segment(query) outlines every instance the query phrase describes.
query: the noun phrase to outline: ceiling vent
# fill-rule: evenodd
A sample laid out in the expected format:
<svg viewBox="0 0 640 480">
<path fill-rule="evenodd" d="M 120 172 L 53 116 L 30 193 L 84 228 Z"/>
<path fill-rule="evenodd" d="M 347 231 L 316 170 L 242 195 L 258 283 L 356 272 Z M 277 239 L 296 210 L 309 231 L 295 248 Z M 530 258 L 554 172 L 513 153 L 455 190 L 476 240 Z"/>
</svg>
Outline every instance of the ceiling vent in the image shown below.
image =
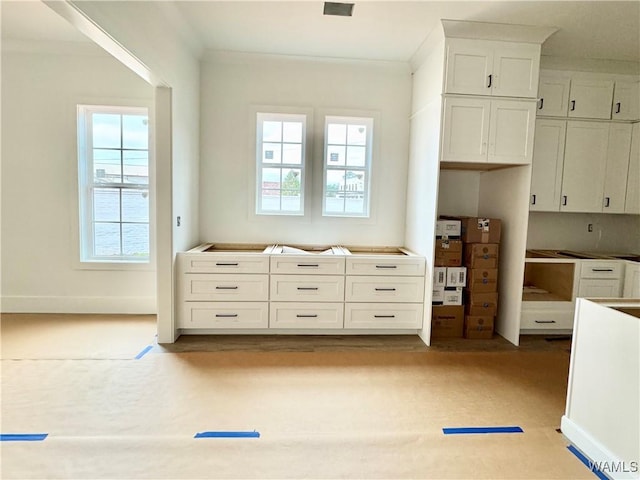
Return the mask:
<svg viewBox="0 0 640 480">
<path fill-rule="evenodd" d="M 343 3 L 329 2 L 325 2 L 324 5 L 323 15 L 344 16 L 352 16 L 354 4 L 352 3 Z"/>
</svg>

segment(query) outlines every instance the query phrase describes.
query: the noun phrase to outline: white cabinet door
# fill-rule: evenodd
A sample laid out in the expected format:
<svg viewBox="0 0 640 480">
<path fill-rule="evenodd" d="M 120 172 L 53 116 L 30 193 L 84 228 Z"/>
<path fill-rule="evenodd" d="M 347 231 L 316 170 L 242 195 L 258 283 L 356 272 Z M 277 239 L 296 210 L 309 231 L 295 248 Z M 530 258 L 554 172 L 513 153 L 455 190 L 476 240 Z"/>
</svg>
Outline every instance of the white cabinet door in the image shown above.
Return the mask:
<svg viewBox="0 0 640 480">
<path fill-rule="evenodd" d="M 581 279 L 579 284 L 578 297 L 595 298 L 619 298 L 621 291 L 621 281 L 618 279 Z"/>
<path fill-rule="evenodd" d="M 604 198 L 602 211 L 605 213 L 624 213 L 627 183 L 627 179 L 631 141 L 632 128 L 631 124 L 624 124 L 612 123 L 610 126 L 608 145 L 606 169 L 604 183 Z"/>
<path fill-rule="evenodd" d="M 533 152 L 535 113 L 536 107 L 534 102 L 528 101 L 492 100 L 491 105 L 489 136 L 488 163 L 527 164 L 531 163 Z"/>
<path fill-rule="evenodd" d="M 582 118 L 607 119 L 611 119 L 611 110 L 614 81 L 607 80 L 573 79 L 571 82 L 569 108 L 569 117 Z"/>
<path fill-rule="evenodd" d="M 628 262 L 625 269 L 623 296 L 625 298 L 640 298 L 640 264 L 633 262 Z"/>
<path fill-rule="evenodd" d="M 490 95 L 492 85 L 490 77 L 493 65 L 493 55 L 491 47 L 485 42 L 466 39 L 452 38 L 447 40 L 447 59 L 445 87 L 445 93 L 458 93 L 480 95 Z"/>
<path fill-rule="evenodd" d="M 538 93 L 539 101 L 537 115 L 560 117 L 566 117 L 568 109 L 570 85 L 570 78 L 541 74 L 539 82 L 539 88 Z"/>
<path fill-rule="evenodd" d="M 532 98 L 536 98 L 538 87 L 540 52 L 540 46 L 536 44 L 518 44 L 498 42 L 494 50 L 492 81 L 492 96 L 506 96 Z"/>
<path fill-rule="evenodd" d="M 603 197 L 603 180 L 605 172 L 609 124 L 602 122 L 591 122 L 569 121 L 567 125 L 561 204 L 560 210 L 568 212 L 601 212 Z"/>
<path fill-rule="evenodd" d="M 531 194 L 530 211 L 559 211 L 563 169 L 566 128 L 566 121 L 558 120 L 538 119 L 536 123 L 534 147 L 532 166 Z"/>
<path fill-rule="evenodd" d="M 625 213 L 630 214 L 640 214 L 640 123 L 634 123 L 632 129 L 632 136 L 631 149 L 627 179 L 625 207 Z"/>
<path fill-rule="evenodd" d="M 612 110 L 612 114 L 611 118 L 617 120 L 640 120 L 640 104 L 639 83 L 636 81 L 616 81 L 615 84 Z"/>
<path fill-rule="evenodd" d="M 491 101 L 487 99 L 463 98 L 455 98 L 447 97 L 444 102 L 444 121 L 443 134 L 442 161 L 449 162 L 487 162 L 487 142 L 488 138 Z"/>
</svg>

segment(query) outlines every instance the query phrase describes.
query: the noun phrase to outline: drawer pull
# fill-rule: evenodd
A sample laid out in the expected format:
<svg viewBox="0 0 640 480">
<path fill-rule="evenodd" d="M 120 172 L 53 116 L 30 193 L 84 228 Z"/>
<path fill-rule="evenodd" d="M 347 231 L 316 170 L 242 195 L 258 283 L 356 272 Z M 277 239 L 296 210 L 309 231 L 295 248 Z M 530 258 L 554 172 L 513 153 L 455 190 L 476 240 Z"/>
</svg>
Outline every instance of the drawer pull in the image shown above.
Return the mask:
<svg viewBox="0 0 640 480">
<path fill-rule="evenodd" d="M 535 320 L 535 323 L 542 324 L 553 324 L 557 322 L 554 320 Z"/>
<path fill-rule="evenodd" d="M 319 264 L 297 264 L 298 267 L 314 268 L 318 268 L 319 266 Z"/>
<path fill-rule="evenodd" d="M 216 289 L 219 290 L 237 290 L 238 288 L 238 286 L 216 286 Z"/>
<path fill-rule="evenodd" d="M 396 269 L 397 267 L 397 265 L 376 265 L 375 268 L 382 269 Z"/>
<path fill-rule="evenodd" d="M 613 269 L 609 268 L 592 268 L 591 271 L 596 272 L 613 272 Z"/>
<path fill-rule="evenodd" d="M 374 315 L 374 318 L 395 318 L 395 315 Z"/>
<path fill-rule="evenodd" d="M 302 291 L 316 291 L 320 288 L 316 287 L 297 287 L 297 290 Z"/>
<path fill-rule="evenodd" d="M 396 288 L 375 288 L 375 291 L 396 291 Z"/>
<path fill-rule="evenodd" d="M 296 317 L 299 318 L 316 318 L 319 316 L 316 314 L 297 314 Z"/>
<path fill-rule="evenodd" d="M 236 262 L 216 262 L 216 266 L 237 266 L 240 265 Z"/>
<path fill-rule="evenodd" d="M 238 316 L 238 314 L 215 314 L 216 318 L 237 318 Z"/>
</svg>

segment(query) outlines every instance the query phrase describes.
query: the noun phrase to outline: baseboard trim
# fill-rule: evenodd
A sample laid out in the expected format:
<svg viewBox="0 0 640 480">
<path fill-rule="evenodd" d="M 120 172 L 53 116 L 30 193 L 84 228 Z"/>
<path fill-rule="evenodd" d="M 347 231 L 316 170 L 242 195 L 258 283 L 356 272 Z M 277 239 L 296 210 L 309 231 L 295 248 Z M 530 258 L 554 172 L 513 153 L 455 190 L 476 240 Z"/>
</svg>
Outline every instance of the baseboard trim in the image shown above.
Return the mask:
<svg viewBox="0 0 640 480">
<path fill-rule="evenodd" d="M 157 314 L 156 297 L 76 297 L 54 296 L 3 296 L 0 300 L 0 312 L 5 313 L 58 313 L 91 314 Z"/>
<path fill-rule="evenodd" d="M 577 449 L 581 451 L 588 459 L 592 463 L 598 465 L 606 465 L 610 468 L 601 468 L 600 471 L 613 480 L 628 480 L 639 479 L 636 462 L 636 472 L 628 471 L 613 471 L 616 470 L 630 469 L 632 461 L 638 461 L 635 459 L 627 459 L 626 463 L 622 460 L 618 458 L 604 446 L 564 414 L 561 420 L 561 431 Z"/>
</svg>

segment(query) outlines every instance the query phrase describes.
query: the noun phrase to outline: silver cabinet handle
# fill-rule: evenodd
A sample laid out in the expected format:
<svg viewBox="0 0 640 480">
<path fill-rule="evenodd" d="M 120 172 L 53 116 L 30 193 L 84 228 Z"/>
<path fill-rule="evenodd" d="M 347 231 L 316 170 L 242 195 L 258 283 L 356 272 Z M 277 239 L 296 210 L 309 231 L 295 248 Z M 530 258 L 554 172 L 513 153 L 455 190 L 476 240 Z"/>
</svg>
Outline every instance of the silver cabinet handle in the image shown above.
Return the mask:
<svg viewBox="0 0 640 480">
<path fill-rule="evenodd" d="M 304 291 L 316 291 L 320 288 L 316 287 L 297 287 L 297 290 Z"/>
<path fill-rule="evenodd" d="M 216 289 L 219 290 L 237 290 L 238 288 L 238 286 L 216 286 Z"/>
<path fill-rule="evenodd" d="M 542 324 L 552 324 L 557 322 L 554 320 L 535 320 L 535 323 Z"/>
<path fill-rule="evenodd" d="M 375 291 L 396 291 L 396 289 L 394 288 L 375 288 Z"/>
<path fill-rule="evenodd" d="M 237 318 L 238 316 L 238 314 L 215 314 L 216 318 Z"/>
<path fill-rule="evenodd" d="M 316 318 L 319 316 L 316 314 L 297 314 L 296 317 L 299 318 Z"/>
</svg>

